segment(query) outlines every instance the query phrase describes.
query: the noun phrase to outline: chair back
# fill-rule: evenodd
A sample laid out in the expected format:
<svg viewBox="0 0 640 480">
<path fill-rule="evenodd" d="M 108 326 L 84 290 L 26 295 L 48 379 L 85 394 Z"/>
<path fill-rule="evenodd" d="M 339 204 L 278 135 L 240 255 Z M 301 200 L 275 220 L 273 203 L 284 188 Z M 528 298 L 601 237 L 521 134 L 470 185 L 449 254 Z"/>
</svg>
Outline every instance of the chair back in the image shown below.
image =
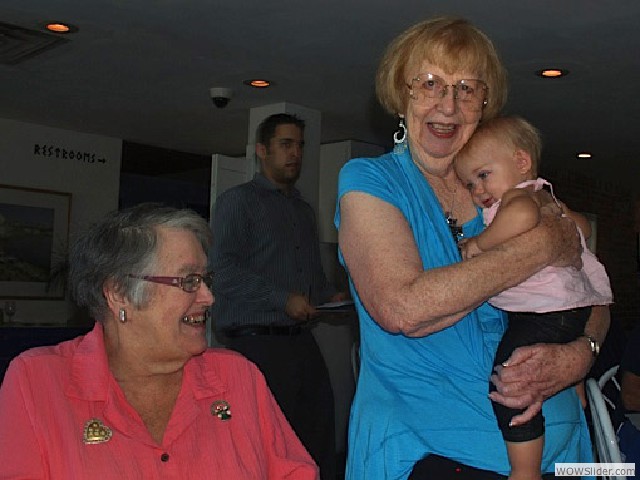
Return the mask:
<svg viewBox="0 0 640 480">
<path fill-rule="evenodd" d="M 597 461 L 605 463 L 622 463 L 620 452 L 615 432 L 601 391 L 597 381 L 590 377 L 586 382 L 586 388 L 591 414 L 593 424 L 594 442 L 596 453 Z M 626 476 L 602 476 L 603 480 L 626 480 Z"/>
<path fill-rule="evenodd" d="M 598 380 L 598 386 L 601 391 L 606 383 L 611 380 L 616 387 L 619 392 L 620 390 L 620 386 L 615 376 L 619 369 L 619 365 L 614 365 L 605 372 Z"/>
</svg>

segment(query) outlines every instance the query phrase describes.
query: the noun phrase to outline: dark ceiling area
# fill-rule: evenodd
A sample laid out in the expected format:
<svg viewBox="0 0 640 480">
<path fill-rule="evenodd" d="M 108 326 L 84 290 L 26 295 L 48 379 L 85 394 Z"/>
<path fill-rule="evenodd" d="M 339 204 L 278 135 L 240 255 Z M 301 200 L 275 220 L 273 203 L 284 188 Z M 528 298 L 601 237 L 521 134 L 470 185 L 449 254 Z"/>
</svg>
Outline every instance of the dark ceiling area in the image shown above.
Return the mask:
<svg viewBox="0 0 640 480">
<path fill-rule="evenodd" d="M 0 4 L 0 117 L 114 137 L 130 142 L 200 156 L 221 153 L 234 156 L 246 153 L 249 109 L 286 101 L 322 112 L 322 143 L 349 139 L 389 146 L 396 122 L 382 111 L 375 100 L 373 86 L 376 67 L 384 48 L 395 35 L 419 20 L 441 14 L 463 16 L 475 23 L 493 39 L 510 73 L 510 95 L 506 111 L 524 116 L 541 129 L 545 143 L 543 165 L 579 172 L 638 192 L 640 136 L 640 101 L 634 90 L 640 79 L 640 3 L 636 0 L 601 1 L 585 0 L 547 0 L 501 1 L 449 0 L 391 2 L 387 0 L 302 2 L 285 0 L 279 2 L 178 0 L 124 2 L 120 0 L 3 0 Z M 49 36 L 41 34 L 44 21 L 64 20 L 79 28 L 62 42 L 48 43 Z M 210 87 L 228 87 L 234 93 L 226 109 L 215 108 L 209 96 Z M 534 73 L 545 66 L 569 69 L 567 78 L 546 81 Z M 262 91 L 242 84 L 246 79 L 262 77 L 275 81 L 275 86 Z M 172 161 L 157 157 L 153 161 L 158 170 L 170 169 Z M 594 157 L 588 160 L 575 159 L 580 151 L 591 151 Z"/>
</svg>

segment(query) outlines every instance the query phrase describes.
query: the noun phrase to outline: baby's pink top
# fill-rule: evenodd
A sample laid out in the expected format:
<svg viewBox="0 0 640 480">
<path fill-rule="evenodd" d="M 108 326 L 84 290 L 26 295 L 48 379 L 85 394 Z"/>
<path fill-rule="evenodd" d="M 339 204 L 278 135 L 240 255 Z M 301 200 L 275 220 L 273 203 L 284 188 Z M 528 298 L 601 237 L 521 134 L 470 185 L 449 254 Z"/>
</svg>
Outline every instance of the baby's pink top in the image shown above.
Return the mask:
<svg viewBox="0 0 640 480">
<path fill-rule="evenodd" d="M 583 248 L 582 258 L 583 266 L 581 270 L 570 267 L 562 268 L 550 266 L 533 275 L 523 282 L 489 299 L 489 303 L 506 311 L 543 313 L 596 305 L 606 305 L 612 303 L 612 293 L 609 280 L 604 267 L 587 247 L 582 232 L 579 232 Z M 499 201 L 490 207 L 483 210 L 483 217 L 485 225 L 489 225 L 495 217 L 501 202 Z M 537 192 L 546 184 L 551 186 L 546 180 L 540 178 L 521 183 L 515 187 L 522 188 L 532 185 Z"/>
</svg>

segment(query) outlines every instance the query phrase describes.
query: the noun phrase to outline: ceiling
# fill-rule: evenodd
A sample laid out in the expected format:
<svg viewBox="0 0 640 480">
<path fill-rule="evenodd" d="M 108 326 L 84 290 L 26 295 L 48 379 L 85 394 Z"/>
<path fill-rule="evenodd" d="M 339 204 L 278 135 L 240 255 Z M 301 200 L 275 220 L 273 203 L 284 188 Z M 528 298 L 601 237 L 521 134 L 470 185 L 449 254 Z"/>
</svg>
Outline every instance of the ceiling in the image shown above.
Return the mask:
<svg viewBox="0 0 640 480">
<path fill-rule="evenodd" d="M 248 114 L 250 108 L 286 101 L 322 111 L 322 143 L 352 139 L 389 146 L 396 121 L 382 111 L 375 101 L 373 83 L 377 63 L 386 44 L 405 27 L 434 14 L 452 14 L 466 17 L 483 29 L 494 41 L 508 69 L 511 87 L 507 112 L 525 116 L 541 129 L 545 143 L 543 165 L 562 165 L 639 192 L 640 103 L 640 0 L 489 0 L 405 1 L 377 0 L 271 1 L 163 0 L 1 0 L 0 22 L 37 30 L 47 20 L 65 20 L 80 28 L 67 42 L 14 65 L 0 64 L 0 117 L 120 138 L 129 141 L 197 154 L 244 155 L 247 140 Z M 215 108 L 209 97 L 210 86 L 233 88 L 234 95 L 226 109 Z M 572 72 L 563 80 L 542 80 L 533 73 L 544 66 L 564 67 Z M 267 90 L 252 89 L 241 82 L 254 76 L 275 80 L 275 86 Z M 593 152 L 594 159 L 577 161 L 575 154 L 584 150 Z"/>
</svg>

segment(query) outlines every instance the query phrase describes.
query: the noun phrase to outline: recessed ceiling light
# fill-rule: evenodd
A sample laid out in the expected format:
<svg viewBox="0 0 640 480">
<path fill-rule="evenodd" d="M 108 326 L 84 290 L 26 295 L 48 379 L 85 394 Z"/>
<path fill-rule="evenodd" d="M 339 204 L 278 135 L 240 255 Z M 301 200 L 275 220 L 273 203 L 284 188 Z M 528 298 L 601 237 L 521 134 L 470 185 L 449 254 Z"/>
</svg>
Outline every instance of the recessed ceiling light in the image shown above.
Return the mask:
<svg viewBox="0 0 640 480">
<path fill-rule="evenodd" d="M 592 154 L 587 152 L 582 152 L 577 154 L 577 158 L 584 159 L 592 158 Z"/>
<path fill-rule="evenodd" d="M 265 79 L 251 79 L 249 80 L 245 80 L 243 83 L 246 85 L 251 86 L 255 88 L 266 88 L 274 84 L 270 81 Z"/>
<path fill-rule="evenodd" d="M 569 74 L 569 71 L 565 69 L 553 68 L 548 68 L 537 71 L 536 74 L 544 78 L 557 78 L 565 76 Z"/>
<path fill-rule="evenodd" d="M 78 28 L 73 25 L 67 23 L 59 22 L 49 22 L 45 24 L 44 28 L 50 32 L 58 34 L 63 34 L 74 33 L 78 31 Z"/>
</svg>

